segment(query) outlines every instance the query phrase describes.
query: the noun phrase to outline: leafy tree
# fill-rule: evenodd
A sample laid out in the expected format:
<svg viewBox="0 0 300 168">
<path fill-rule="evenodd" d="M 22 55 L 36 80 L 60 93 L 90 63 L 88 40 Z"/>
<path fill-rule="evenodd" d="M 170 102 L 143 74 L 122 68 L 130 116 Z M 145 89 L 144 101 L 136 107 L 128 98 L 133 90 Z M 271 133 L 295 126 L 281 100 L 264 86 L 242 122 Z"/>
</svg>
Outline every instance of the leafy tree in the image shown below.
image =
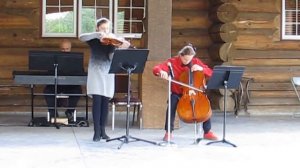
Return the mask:
<svg viewBox="0 0 300 168">
<path fill-rule="evenodd" d="M 73 22 L 74 18 L 73 15 L 73 11 L 69 11 L 71 12 L 65 12 L 65 14 L 62 14 L 56 18 L 51 19 L 47 19 L 46 22 L 46 32 L 51 33 L 70 33 L 74 32 Z"/>
</svg>

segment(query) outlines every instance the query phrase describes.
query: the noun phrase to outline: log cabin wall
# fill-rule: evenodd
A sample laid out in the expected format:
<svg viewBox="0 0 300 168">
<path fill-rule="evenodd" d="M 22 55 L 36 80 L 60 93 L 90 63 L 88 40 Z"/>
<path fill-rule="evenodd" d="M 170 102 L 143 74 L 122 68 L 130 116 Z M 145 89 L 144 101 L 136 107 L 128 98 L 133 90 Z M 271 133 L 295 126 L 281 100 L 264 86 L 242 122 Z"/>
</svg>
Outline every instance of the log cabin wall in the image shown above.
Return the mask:
<svg viewBox="0 0 300 168">
<path fill-rule="evenodd" d="M 248 105 L 248 112 L 251 114 L 292 114 L 299 111 L 299 103 L 291 84 L 290 80 L 292 76 L 299 76 L 300 74 L 299 68 L 300 62 L 299 41 L 288 41 L 280 39 L 281 17 L 281 0 L 218 0 L 211 4 L 213 5 L 224 4 L 237 8 L 234 20 L 229 23 L 236 27 L 237 33 L 236 40 L 232 42 L 232 48 L 228 49 L 224 49 L 229 52 L 225 52 L 220 49 L 218 53 L 227 53 L 220 57 L 224 64 L 240 66 L 245 66 L 246 68 L 244 75 L 246 77 L 253 78 L 253 82 L 249 84 L 250 102 Z"/>
<path fill-rule="evenodd" d="M 2 0 L 0 4 L 1 11 L 0 12 L 0 53 L 0 78 L 1 82 L 0 95 L 0 112 L 26 112 L 31 111 L 30 106 L 30 90 L 29 86 L 15 85 L 13 81 L 13 77 L 12 73 L 14 70 L 21 71 L 28 71 L 28 50 L 59 50 L 59 44 L 62 38 L 41 38 L 41 2 L 34 0 L 23 1 L 21 0 Z M 85 53 L 84 63 L 86 68 L 89 52 L 85 45 L 80 42 L 77 38 L 69 38 L 72 42 L 72 51 L 83 52 Z M 44 97 L 36 97 L 35 102 L 40 105 L 45 105 Z M 43 86 L 36 86 L 36 92 L 43 92 Z M 84 104 L 82 100 L 81 104 Z"/>
<path fill-rule="evenodd" d="M 240 65 L 246 67 L 244 77 L 249 77 L 254 79 L 249 88 L 251 100 L 248 109 L 248 113 L 264 112 L 268 113 L 277 112 L 296 112 L 299 107 L 299 104 L 293 91 L 290 82 L 290 77 L 300 75 L 299 66 L 299 41 L 284 41 L 280 39 L 280 28 L 281 0 L 216 0 L 212 1 L 206 0 L 172 0 L 172 26 L 171 55 L 175 55 L 181 47 L 190 42 L 194 44 L 197 48 L 197 55 L 205 62 L 211 66 L 218 64 Z M 30 101 L 28 88 L 20 87 L 13 88 L 5 86 L 13 84 L 12 75 L 12 70 L 27 70 L 28 62 L 28 51 L 32 49 L 57 50 L 61 38 L 41 38 L 41 22 L 40 24 L 41 6 L 40 1 L 30 0 L 26 1 L 18 0 L 1 0 L 0 5 L 1 9 L 0 14 L 0 30 L 1 34 L 0 39 L 0 78 L 1 82 L 0 95 L 0 111 L 30 111 Z M 84 63 L 86 68 L 89 55 L 88 47 L 76 38 L 70 38 L 73 44 L 73 51 L 79 51 L 85 53 Z M 144 47 L 140 40 L 132 41 L 139 47 Z M 227 18 L 222 17 L 222 13 L 226 13 Z M 11 104 L 20 106 L 9 107 Z M 138 89 L 137 84 L 134 88 Z"/>
<path fill-rule="evenodd" d="M 208 17 L 209 4 L 209 0 L 172 0 L 172 38 L 171 42 L 172 52 L 171 50 L 172 56 L 176 55 L 181 48 L 191 42 L 197 49 L 197 56 L 206 63 L 211 64 L 211 61 L 208 55 L 208 48 L 212 45 L 212 41 L 209 36 L 208 31 L 211 25 L 211 21 Z"/>
<path fill-rule="evenodd" d="M 218 58 L 220 58 L 218 52 L 220 48 L 223 44 L 221 37 L 219 37 L 220 32 L 230 26 L 218 27 L 221 21 L 215 21 L 211 18 L 213 14 L 211 13 L 217 13 L 212 11 L 209 0 L 172 0 L 172 38 L 171 42 L 172 48 L 172 56 L 176 55 L 181 48 L 189 43 L 191 43 L 197 48 L 197 52 L 196 56 L 211 67 L 217 64 L 221 64 L 223 62 Z M 219 109 L 219 104 L 220 94 L 213 91 L 209 91 L 209 96 L 211 103 L 213 109 Z M 233 103 L 230 107 L 234 107 Z M 224 45 L 228 45 L 227 43 Z"/>
<path fill-rule="evenodd" d="M 209 48 L 208 52 L 210 57 L 214 62 L 216 64 L 227 64 L 229 60 L 228 57 L 228 53 L 234 49 L 233 44 L 237 37 L 237 31 L 236 26 L 231 23 L 236 18 L 237 10 L 235 6 L 229 3 L 225 3 L 221 1 L 210 1 L 209 17 L 212 23 L 211 27 L 209 29 L 209 35 L 213 43 Z M 223 88 L 218 90 L 213 90 L 214 96 L 216 103 L 216 108 L 223 112 L 224 108 L 224 103 L 225 97 Z M 230 90 L 226 95 L 226 111 L 234 112 L 237 106 L 235 98 L 234 90 Z"/>
<path fill-rule="evenodd" d="M 0 15 L 0 71 L 0 112 L 27 112 L 31 111 L 30 105 L 31 101 L 30 96 L 30 90 L 29 86 L 18 86 L 14 84 L 12 72 L 15 70 L 22 71 L 28 70 L 28 50 L 58 50 L 60 42 L 64 38 L 42 38 L 41 35 L 41 1 L 33 0 L 0 0 L 0 7 L 1 8 Z M 84 66 L 87 71 L 88 62 L 90 53 L 87 45 L 81 42 L 76 38 L 68 38 L 72 43 L 72 51 L 77 52 L 84 52 Z M 138 75 L 133 75 L 132 85 L 134 94 L 137 94 L 139 88 L 138 83 Z M 43 97 L 35 97 L 35 104 L 45 105 L 45 101 Z M 132 42 L 136 47 L 141 48 L 143 47 L 140 39 L 138 40 L 132 40 Z M 43 86 L 39 86 L 35 89 L 39 92 L 43 92 Z M 85 100 L 82 98 L 78 105 L 84 105 Z M 85 90 L 84 85 L 83 88 Z"/>
</svg>

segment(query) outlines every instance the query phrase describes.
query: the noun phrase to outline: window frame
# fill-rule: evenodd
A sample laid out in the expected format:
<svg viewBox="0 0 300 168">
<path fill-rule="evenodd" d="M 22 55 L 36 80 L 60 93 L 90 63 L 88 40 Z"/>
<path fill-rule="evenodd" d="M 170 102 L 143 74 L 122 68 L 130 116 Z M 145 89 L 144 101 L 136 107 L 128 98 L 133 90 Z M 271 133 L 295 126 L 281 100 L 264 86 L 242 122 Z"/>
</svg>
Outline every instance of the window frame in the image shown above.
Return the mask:
<svg viewBox="0 0 300 168">
<path fill-rule="evenodd" d="M 82 22 L 82 1 L 84 0 L 79 0 L 78 9 L 79 9 L 78 12 L 78 36 L 81 34 L 82 34 L 81 24 Z M 113 1 L 115 0 L 109 0 L 109 18 L 107 19 L 112 20 L 113 16 Z M 95 31 L 96 29 L 96 18 L 95 20 Z M 95 19 L 96 17 L 96 12 L 94 15 Z"/>
<path fill-rule="evenodd" d="M 73 22 L 74 32 L 72 33 L 47 33 L 46 30 L 46 23 L 45 25 L 46 17 L 46 12 L 47 6 L 48 8 L 46 1 L 48 0 L 42 0 L 42 37 L 78 37 L 82 32 L 81 24 L 82 22 L 82 10 L 83 6 L 82 5 L 83 0 L 73 0 L 73 4 L 74 18 Z M 119 7 L 118 4 L 118 0 L 109 0 L 109 18 L 112 22 L 113 23 L 112 32 L 119 36 L 126 38 L 141 38 L 143 33 L 145 29 L 144 24 L 143 27 L 143 32 L 137 33 L 118 33 L 113 30 L 117 30 L 117 26 L 118 20 L 117 16 Z M 143 17 L 146 17 L 146 12 L 147 0 L 143 0 L 144 2 L 144 7 L 134 7 L 130 6 L 125 8 L 130 9 L 130 13 L 132 13 L 132 9 L 137 9 L 135 8 L 143 9 L 144 11 Z M 130 14 L 130 25 L 131 27 L 132 19 L 132 14 Z M 132 4 L 132 0 L 130 0 L 130 4 Z M 96 18 L 96 13 L 94 14 L 95 18 Z M 143 21 L 139 21 L 143 24 Z M 95 28 L 96 30 L 96 25 Z"/>
<path fill-rule="evenodd" d="M 73 24 L 74 32 L 72 33 L 47 33 L 46 30 L 46 23 L 45 25 L 46 17 L 46 8 L 48 7 L 46 1 L 48 0 L 43 0 L 42 3 L 42 37 L 77 37 L 77 26 L 78 28 L 77 21 L 77 0 L 73 0 L 73 19 L 74 17 Z"/>
<path fill-rule="evenodd" d="M 140 33 L 115 33 L 119 36 L 126 38 L 141 38 L 143 32 Z M 114 6 L 114 22 L 113 27 L 114 25 L 114 30 L 117 30 L 118 21 L 117 19 L 117 15 L 119 6 L 118 5 L 118 0 L 113 0 L 115 1 Z M 125 8 L 130 9 L 131 9 L 130 12 L 130 23 L 132 23 L 132 9 L 142 9 L 144 10 L 144 14 L 143 18 L 146 17 L 146 10 L 147 0 L 143 0 L 144 2 L 144 7 L 135 7 L 129 6 L 131 7 L 125 7 Z M 144 32 L 145 27 L 144 29 L 144 24 L 143 26 L 143 30 Z M 130 0 L 130 1 L 132 5 L 132 0 Z M 123 6 L 119 8 L 124 8 Z M 143 25 L 142 19 L 141 22 Z M 130 25 L 131 27 L 131 24 Z"/>
<path fill-rule="evenodd" d="M 282 21 L 281 26 L 282 24 L 281 29 L 282 29 L 281 32 L 281 38 L 284 40 L 300 40 L 300 33 L 297 35 L 286 35 L 286 24 L 287 26 L 286 17 L 286 10 L 287 12 L 285 4 L 286 0 L 282 0 L 282 12 L 281 17 L 282 15 L 281 19 Z M 297 18 L 296 19 L 295 23 L 300 25 L 300 17 L 295 17 Z M 300 8 L 299 8 L 297 9 L 296 10 L 296 14 L 297 12 L 296 16 L 298 16 L 300 13 Z M 298 28 L 296 25 L 296 32 L 297 32 L 300 32 L 300 29 L 299 31 L 298 30 L 300 27 Z M 296 5 L 297 7 L 299 3 L 300 5 L 300 2 L 297 0 L 296 3 L 297 3 Z"/>
</svg>

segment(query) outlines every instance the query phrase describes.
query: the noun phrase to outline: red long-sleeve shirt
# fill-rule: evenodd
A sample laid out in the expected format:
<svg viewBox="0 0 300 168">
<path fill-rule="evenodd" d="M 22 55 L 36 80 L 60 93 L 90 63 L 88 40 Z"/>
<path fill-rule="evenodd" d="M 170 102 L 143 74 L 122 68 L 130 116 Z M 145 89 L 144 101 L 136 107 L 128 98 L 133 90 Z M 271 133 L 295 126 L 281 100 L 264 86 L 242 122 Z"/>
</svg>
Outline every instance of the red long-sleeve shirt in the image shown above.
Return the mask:
<svg viewBox="0 0 300 168">
<path fill-rule="evenodd" d="M 153 67 L 153 74 L 159 77 L 161 69 L 162 70 L 168 72 L 169 72 L 168 62 L 170 62 L 172 65 L 174 76 L 174 80 L 178 81 L 182 73 L 188 71 L 189 69 L 188 67 L 183 65 L 181 61 L 180 56 L 175 56 L 171 58 L 170 58 L 164 62 Z M 201 66 L 202 68 L 203 66 L 203 72 L 206 77 L 210 77 L 212 74 L 212 69 L 211 69 L 199 59 L 194 57 L 191 61 L 192 65 L 196 64 Z M 182 88 L 181 86 L 177 84 L 172 82 L 171 87 L 171 92 L 178 94 L 182 94 Z"/>
</svg>

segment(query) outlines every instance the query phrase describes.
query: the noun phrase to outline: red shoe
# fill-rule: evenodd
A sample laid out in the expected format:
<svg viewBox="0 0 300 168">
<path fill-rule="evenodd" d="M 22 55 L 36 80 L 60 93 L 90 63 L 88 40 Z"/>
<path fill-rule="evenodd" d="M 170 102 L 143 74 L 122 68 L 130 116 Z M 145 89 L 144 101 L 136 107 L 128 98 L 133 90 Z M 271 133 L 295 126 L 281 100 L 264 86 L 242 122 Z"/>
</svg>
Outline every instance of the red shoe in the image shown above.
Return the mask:
<svg viewBox="0 0 300 168">
<path fill-rule="evenodd" d="M 217 136 L 212 132 L 210 130 L 209 132 L 204 134 L 203 138 L 209 140 L 218 140 Z"/>
<path fill-rule="evenodd" d="M 163 141 L 168 141 L 168 132 L 166 132 L 163 138 Z M 170 134 L 170 140 L 174 139 L 173 138 L 173 136 L 171 132 Z"/>
</svg>

